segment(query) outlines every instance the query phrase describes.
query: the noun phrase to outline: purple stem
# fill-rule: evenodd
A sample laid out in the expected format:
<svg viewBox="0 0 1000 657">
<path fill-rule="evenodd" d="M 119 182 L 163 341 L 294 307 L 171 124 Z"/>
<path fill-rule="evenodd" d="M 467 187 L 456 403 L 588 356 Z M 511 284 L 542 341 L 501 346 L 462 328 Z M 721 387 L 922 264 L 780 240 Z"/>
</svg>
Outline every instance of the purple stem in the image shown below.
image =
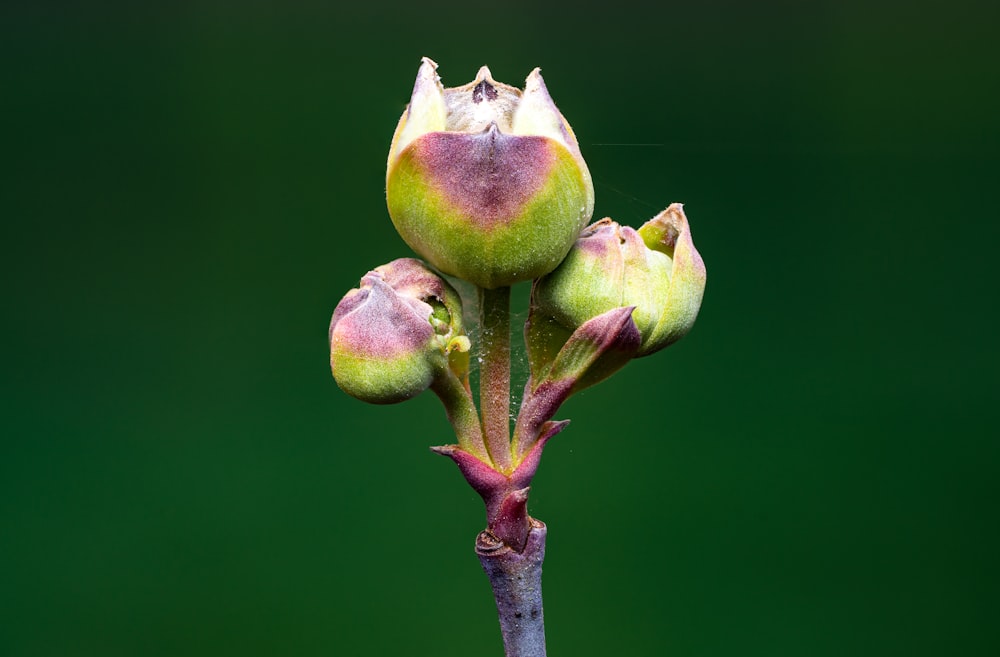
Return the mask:
<svg viewBox="0 0 1000 657">
<path fill-rule="evenodd" d="M 480 532 L 476 542 L 476 552 L 491 584 L 496 600 L 506 657 L 546 657 L 545 646 L 541 578 L 545 547 L 546 526 L 538 520 L 530 519 L 531 525 L 525 549 L 519 553 L 487 531 Z"/>
</svg>

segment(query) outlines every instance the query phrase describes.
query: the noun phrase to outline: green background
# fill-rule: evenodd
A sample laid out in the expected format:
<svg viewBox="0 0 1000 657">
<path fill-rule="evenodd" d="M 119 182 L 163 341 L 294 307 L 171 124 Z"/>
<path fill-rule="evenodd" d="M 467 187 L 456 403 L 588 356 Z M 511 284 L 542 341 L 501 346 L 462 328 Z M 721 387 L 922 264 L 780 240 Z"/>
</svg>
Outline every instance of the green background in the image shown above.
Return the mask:
<svg viewBox="0 0 1000 657">
<path fill-rule="evenodd" d="M 11 657 L 210 655 L 500 655 L 495 609 L 471 544 L 484 522 L 481 504 L 452 465 L 426 448 L 450 441 L 449 428 L 431 394 L 394 407 L 370 407 L 340 393 L 329 374 L 325 331 L 336 301 L 370 268 L 409 253 L 388 220 L 384 202 L 384 159 L 422 54 L 436 58 L 446 85 L 464 84 L 487 62 L 497 79 L 516 84 L 536 65 L 575 130 L 596 182 L 597 213 L 636 227 L 671 201 L 683 201 L 710 275 L 702 314 L 690 337 L 571 401 L 560 414 L 574 423 L 549 446 L 533 489 L 530 511 L 550 525 L 545 581 L 549 649 L 552 656 L 689 656 L 996 655 L 1000 650 L 997 389 L 998 99 L 996 12 L 969 0 L 925 4 L 758 2 L 667 3 L 657 9 L 624 0 L 605 4 L 288 4 L 10 4 L 0 11 L 0 180 L 4 292 L 0 518 L 0 654 Z"/>
</svg>

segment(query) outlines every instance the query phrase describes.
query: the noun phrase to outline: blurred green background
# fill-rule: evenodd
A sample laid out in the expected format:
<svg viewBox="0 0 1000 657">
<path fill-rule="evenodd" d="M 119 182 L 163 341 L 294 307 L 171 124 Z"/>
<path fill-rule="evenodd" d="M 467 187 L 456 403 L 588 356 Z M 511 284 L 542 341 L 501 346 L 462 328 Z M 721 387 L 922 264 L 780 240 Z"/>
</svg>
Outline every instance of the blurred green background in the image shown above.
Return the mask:
<svg viewBox="0 0 1000 657">
<path fill-rule="evenodd" d="M 333 306 L 367 269 L 410 252 L 392 230 L 384 205 L 384 159 L 422 54 L 435 58 L 447 85 L 465 84 L 485 62 L 497 78 L 517 85 L 537 65 L 577 134 L 596 181 L 597 213 L 636 227 L 672 200 L 684 202 L 710 277 L 702 314 L 690 337 L 571 401 L 560 414 L 574 423 L 549 446 L 533 490 L 531 512 L 550 526 L 545 576 L 549 652 L 554 656 L 690 656 L 995 655 L 1000 652 L 997 277 L 1000 82 L 993 3 L 725 2 L 646 4 L 626 0 L 602 5 L 385 3 L 9 4 L 0 10 L 0 168 L 4 293 L 0 518 L 0 654 L 11 657 L 210 655 L 500 655 L 496 610 L 471 545 L 484 520 L 481 503 L 450 463 L 426 450 L 451 438 L 432 395 L 393 407 L 370 407 L 341 394 L 329 376 L 326 331 Z"/>
</svg>

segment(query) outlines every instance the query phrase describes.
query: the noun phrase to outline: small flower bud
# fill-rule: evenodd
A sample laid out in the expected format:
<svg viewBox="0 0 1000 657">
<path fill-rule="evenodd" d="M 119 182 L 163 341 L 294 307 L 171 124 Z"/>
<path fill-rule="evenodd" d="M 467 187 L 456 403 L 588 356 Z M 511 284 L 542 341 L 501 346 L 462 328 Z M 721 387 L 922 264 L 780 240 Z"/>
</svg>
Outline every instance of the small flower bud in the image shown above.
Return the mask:
<svg viewBox="0 0 1000 657">
<path fill-rule="evenodd" d="M 559 264 L 592 214 L 594 201 L 593 184 L 572 130 L 551 100 L 537 68 L 527 78 L 524 91 L 493 80 L 488 68 L 482 67 L 474 81 L 460 87 L 444 89 L 436 73 L 437 64 L 426 58 L 420 68 L 408 108 L 399 121 L 390 150 L 387 169 L 387 205 L 396 229 L 411 248 L 440 270 L 489 289 L 543 276 Z"/>
<path fill-rule="evenodd" d="M 348 394 L 367 402 L 383 404 L 400 402 L 415 396 L 429 387 L 449 366 L 467 372 L 469 340 L 462 332 L 460 298 L 452 287 L 418 260 L 404 258 L 375 269 L 362 277 L 360 288 L 351 290 L 341 301 L 334 312 L 330 326 L 331 367 L 336 382 Z"/>
<path fill-rule="evenodd" d="M 586 228 L 561 265 L 550 274 L 538 280 L 533 290 L 533 303 L 539 312 L 571 330 L 610 310 L 624 306 L 636 306 L 631 316 L 642 338 L 637 356 L 648 355 L 671 344 L 685 335 L 693 325 L 700 307 L 706 279 L 704 264 L 693 243 L 681 204 L 673 204 L 637 231 L 606 218 Z"/>
</svg>

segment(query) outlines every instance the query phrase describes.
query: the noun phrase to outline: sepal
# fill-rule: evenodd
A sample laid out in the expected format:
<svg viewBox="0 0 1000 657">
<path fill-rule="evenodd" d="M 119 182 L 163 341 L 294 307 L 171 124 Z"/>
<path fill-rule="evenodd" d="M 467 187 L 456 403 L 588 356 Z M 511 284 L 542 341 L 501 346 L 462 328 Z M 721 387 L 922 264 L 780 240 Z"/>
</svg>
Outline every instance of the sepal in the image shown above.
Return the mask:
<svg viewBox="0 0 1000 657">
<path fill-rule="evenodd" d="M 623 366 L 634 356 L 640 345 L 641 337 L 632 317 L 633 305 L 609 311 L 586 322 L 576 329 L 559 352 L 546 377 L 551 380 L 572 379 L 572 393 L 605 379 Z"/>
<path fill-rule="evenodd" d="M 482 498 L 486 506 L 489 532 L 517 551 L 523 551 L 530 527 L 530 518 L 527 513 L 526 504 L 530 484 L 538 468 L 543 450 L 548 441 L 566 427 L 568 422 L 543 422 L 537 440 L 518 462 L 513 472 L 508 475 L 503 474 L 484 461 L 457 445 L 445 445 L 430 448 L 433 452 L 446 456 L 455 462 L 464 478 Z"/>
</svg>

